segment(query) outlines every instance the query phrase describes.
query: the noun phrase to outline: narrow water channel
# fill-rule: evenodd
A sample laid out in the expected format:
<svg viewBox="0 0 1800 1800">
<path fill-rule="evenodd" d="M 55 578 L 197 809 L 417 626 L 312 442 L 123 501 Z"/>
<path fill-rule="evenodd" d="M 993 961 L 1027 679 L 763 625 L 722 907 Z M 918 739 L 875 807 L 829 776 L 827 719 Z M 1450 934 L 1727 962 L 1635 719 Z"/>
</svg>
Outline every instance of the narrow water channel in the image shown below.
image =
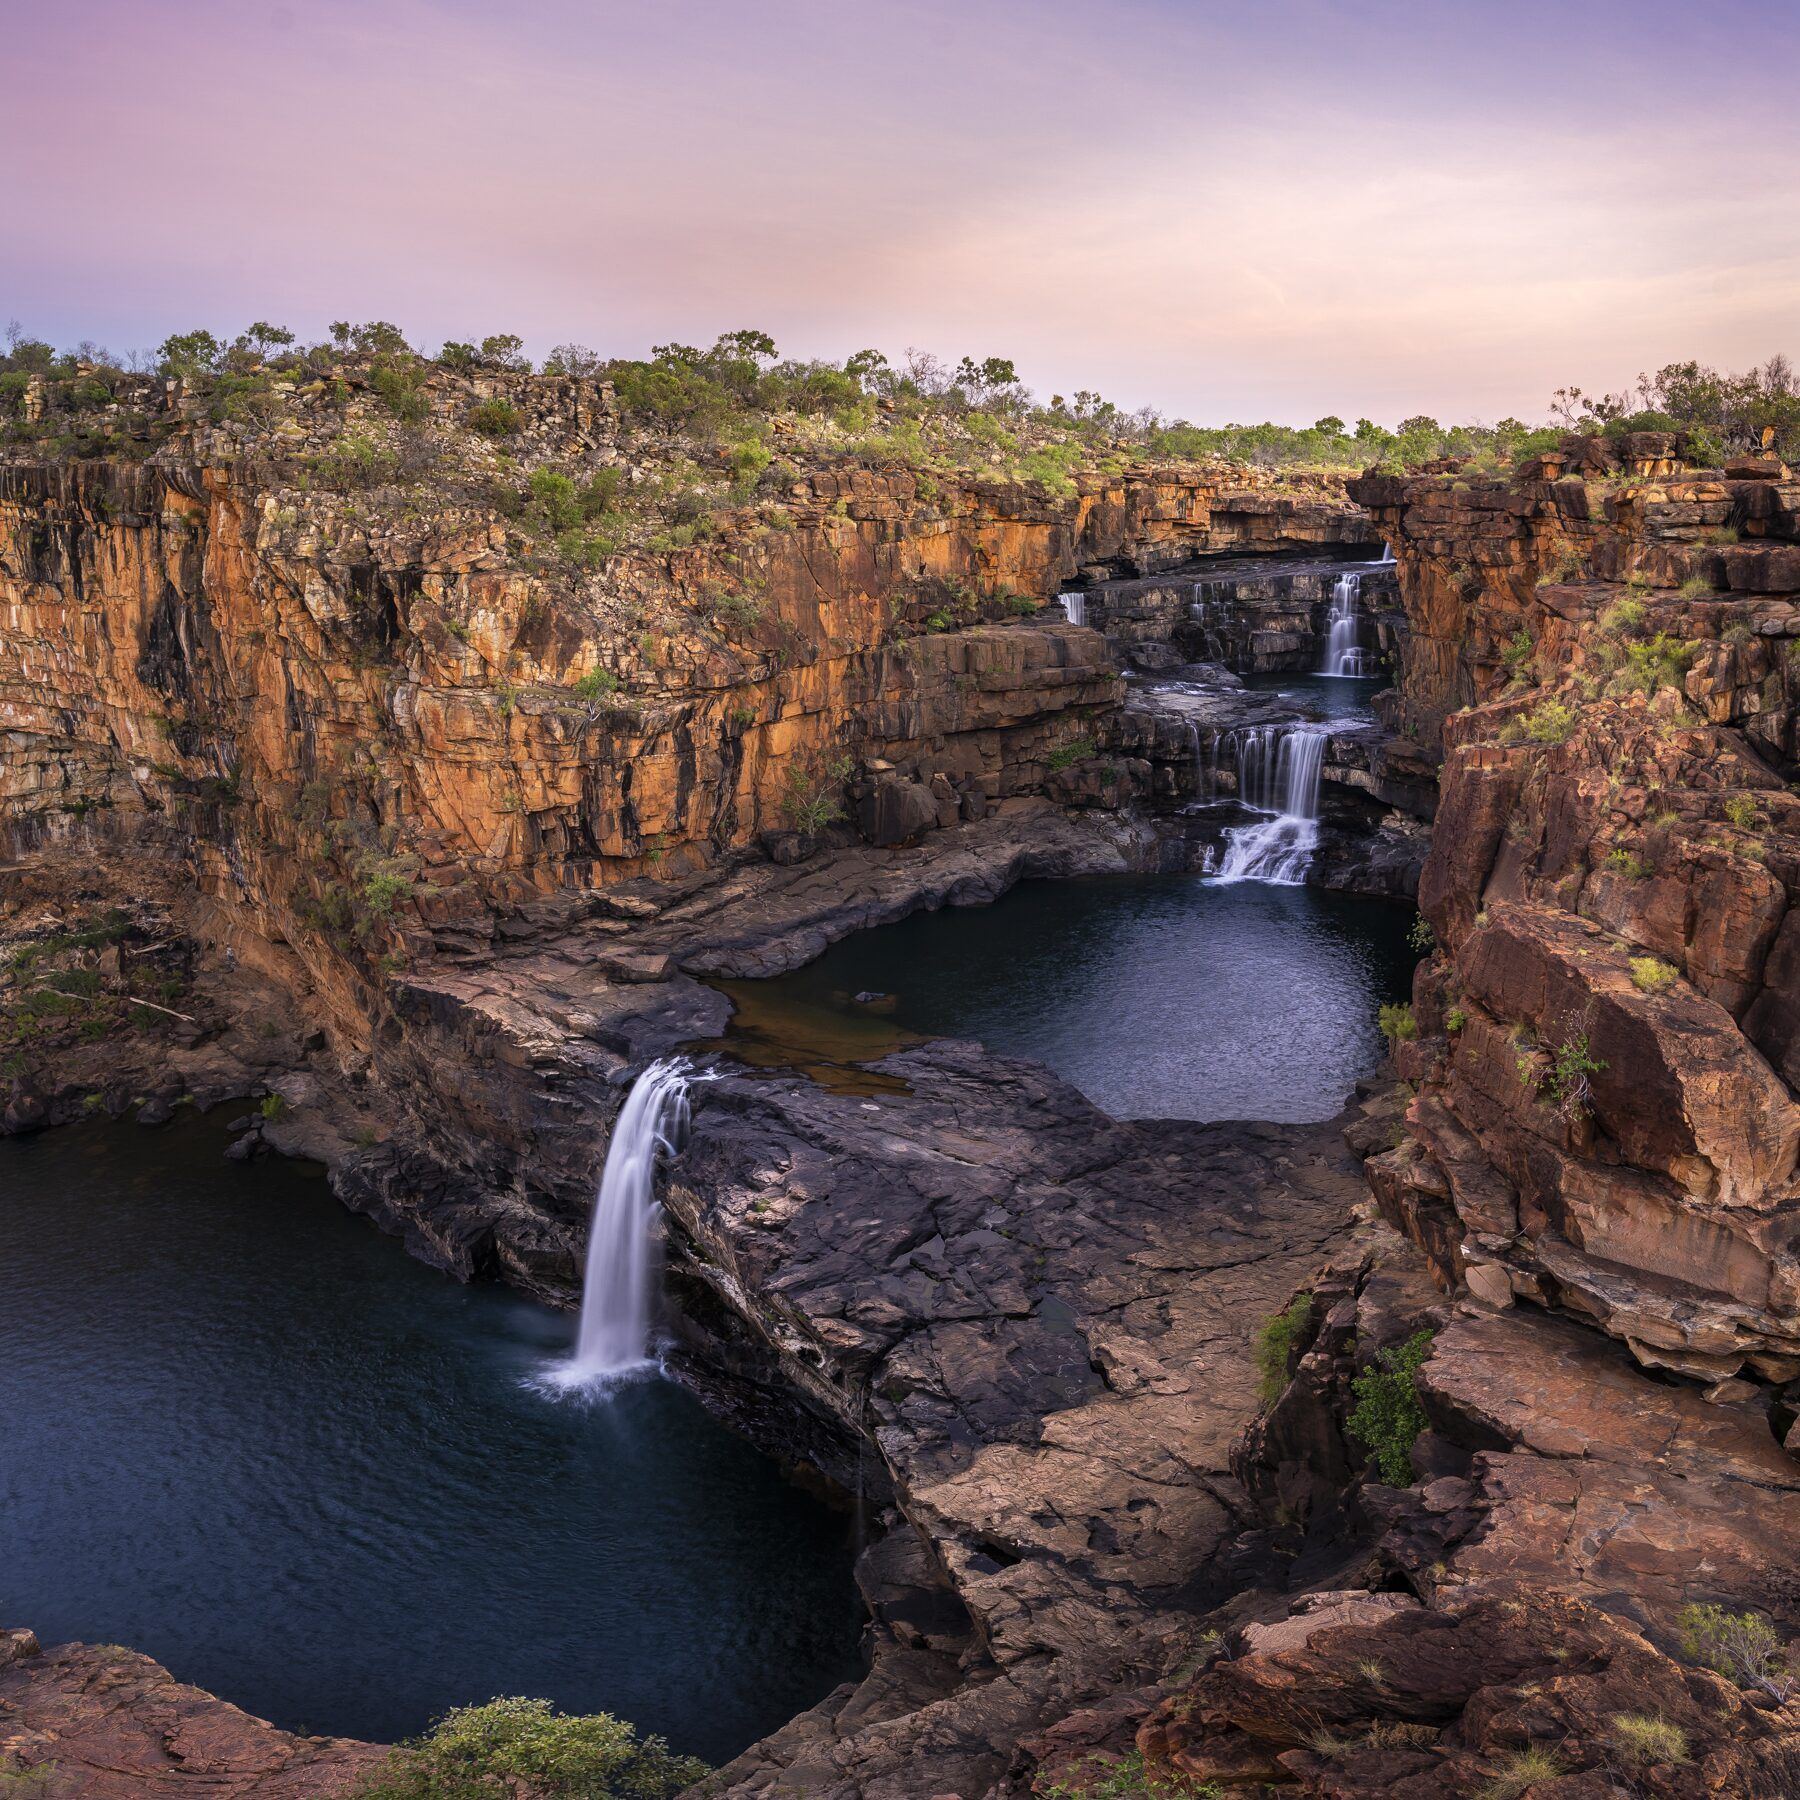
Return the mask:
<svg viewBox="0 0 1800 1800">
<path fill-rule="evenodd" d="M 320 1178 L 290 1163 L 226 1164 L 220 1125 L 192 1117 L 158 1132 L 99 1122 L 0 1145 L 0 1518 L 0 1623 L 30 1625 L 44 1641 L 117 1641 L 151 1653 L 177 1674 L 285 1727 L 385 1739 L 418 1733 L 449 1707 L 505 1694 L 544 1695 L 571 1711 L 612 1711 L 713 1762 L 726 1759 L 857 1673 L 861 1611 L 852 1582 L 852 1527 L 666 1381 L 635 1384 L 601 1407 L 554 1399 L 529 1386 L 533 1374 L 569 1349 L 575 1321 L 496 1287 L 465 1287 L 425 1267 L 336 1204 Z"/>
</svg>

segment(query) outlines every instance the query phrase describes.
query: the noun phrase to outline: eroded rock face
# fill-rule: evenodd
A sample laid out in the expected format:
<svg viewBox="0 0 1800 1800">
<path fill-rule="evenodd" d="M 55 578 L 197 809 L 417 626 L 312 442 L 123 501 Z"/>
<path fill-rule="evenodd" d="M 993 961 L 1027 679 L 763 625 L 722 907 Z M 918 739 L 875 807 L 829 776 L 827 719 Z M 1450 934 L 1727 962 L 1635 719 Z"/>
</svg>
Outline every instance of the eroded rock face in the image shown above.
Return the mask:
<svg viewBox="0 0 1800 1800">
<path fill-rule="evenodd" d="M 1224 1614 L 1199 1676 L 1169 1680 L 1135 1727 L 1136 1744 L 1155 1764 L 1228 1786 L 1264 1779 L 1321 1798 L 1396 1793 L 1434 1800 L 1479 1793 L 1535 1751 L 1542 1792 L 1651 1794 L 1776 1800 L 1800 1777 L 1800 1708 L 1722 1679 L 1681 1655 L 1680 1611 L 1692 1603 L 1758 1613 L 1785 1639 L 1800 1625 L 1800 1473 L 1771 1437 L 1752 1388 L 1733 1400 L 1647 1377 L 1622 1349 L 1588 1328 L 1520 1310 L 1501 1315 L 1433 1304 L 1415 1263 L 1376 1233 L 1361 1254 L 1318 1279 L 1288 1388 L 1243 1442 L 1235 1467 L 1269 1516 L 1285 1522 L 1298 1592 L 1264 1598 L 1248 1619 Z M 1418 1381 L 1429 1426 L 1411 1451 L 1416 1485 L 1401 1491 L 1379 1485 L 1346 1425 L 1352 1379 L 1374 1351 L 1421 1328 L 1436 1331 Z M 1632 1730 L 1646 1721 L 1663 1728 L 1650 1740 Z"/>
<path fill-rule="evenodd" d="M 1800 1129 L 1789 1060 L 1796 1015 L 1787 944 L 1800 869 L 1800 804 L 1789 791 L 1800 680 L 1800 574 L 1794 565 L 1798 487 L 1782 479 L 1735 480 L 1640 458 L 1642 479 L 1364 479 L 1352 484 L 1395 543 L 1412 638 L 1395 718 L 1442 748 L 1441 807 L 1419 899 L 1439 942 L 1414 995 L 1419 1041 L 1402 1046 L 1406 1070 L 1420 1081 L 1408 1142 L 1370 1164 L 1383 1209 L 1424 1247 L 1441 1275 L 1501 1304 L 1518 1295 L 1573 1310 L 1629 1342 L 1643 1361 L 1714 1380 L 1743 1371 L 1782 1383 L 1800 1374 L 1800 1266 L 1795 1265 Z"/>
<path fill-rule="evenodd" d="M 86 1800 L 140 1800 L 148 1792 L 202 1792 L 229 1800 L 325 1800 L 351 1792 L 387 1755 L 385 1748 L 351 1740 L 288 1734 L 174 1678 L 148 1656 L 115 1646 L 69 1644 L 41 1651 L 29 1631 L 0 1632 L 0 1774 L 24 1792 Z"/>
</svg>

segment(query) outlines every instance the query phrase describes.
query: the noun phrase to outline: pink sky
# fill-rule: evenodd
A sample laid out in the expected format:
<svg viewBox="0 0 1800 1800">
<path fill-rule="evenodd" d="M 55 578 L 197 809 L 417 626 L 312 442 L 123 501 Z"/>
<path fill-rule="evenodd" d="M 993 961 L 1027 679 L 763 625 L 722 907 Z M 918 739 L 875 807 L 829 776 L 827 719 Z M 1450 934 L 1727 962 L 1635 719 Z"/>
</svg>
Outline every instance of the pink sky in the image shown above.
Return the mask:
<svg viewBox="0 0 1800 1800">
<path fill-rule="evenodd" d="M 567 338 L 619 355 L 753 325 L 791 352 L 839 357 L 861 346 L 1009 355 L 1040 394 L 1085 387 L 1196 420 L 1541 416 L 1555 385 L 1603 387 L 1680 356 L 1739 366 L 1800 344 L 1800 12 L 1798 0 L 1562 4 L 1315 0 L 633 0 L 59 0 L 8 9 L 0 311 L 61 344 L 89 336 L 126 350 L 198 324 L 225 331 L 264 316 L 315 337 L 332 318 L 390 317 L 423 346 L 512 329 L 539 353 Z"/>
</svg>

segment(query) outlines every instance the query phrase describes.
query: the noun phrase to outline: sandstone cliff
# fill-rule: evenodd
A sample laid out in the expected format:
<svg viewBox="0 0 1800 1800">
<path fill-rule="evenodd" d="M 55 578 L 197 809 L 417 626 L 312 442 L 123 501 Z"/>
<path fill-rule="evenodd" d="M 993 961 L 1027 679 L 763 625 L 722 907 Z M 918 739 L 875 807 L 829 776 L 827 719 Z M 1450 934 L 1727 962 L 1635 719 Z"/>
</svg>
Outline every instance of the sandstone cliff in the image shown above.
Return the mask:
<svg viewBox="0 0 1800 1800">
<path fill-rule="evenodd" d="M 1649 433 L 1619 468 L 1594 470 L 1601 448 L 1582 444 L 1511 481 L 1447 476 L 1353 483 L 1394 542 L 1413 639 L 1395 716 L 1443 747 L 1439 824 L 1419 896 L 1438 945 L 1419 982 L 1402 1065 L 1419 1083 L 1407 1142 L 1370 1165 L 1386 1210 L 1428 1251 L 1443 1276 L 1500 1305 L 1516 1295 L 1571 1309 L 1626 1340 L 1643 1361 L 1714 1380 L 1744 1372 L 1781 1384 L 1800 1374 L 1800 1297 L 1793 1248 L 1800 1110 L 1794 1103 L 1800 806 L 1791 790 L 1800 671 L 1800 487 L 1778 466 L 1685 473 Z"/>
</svg>

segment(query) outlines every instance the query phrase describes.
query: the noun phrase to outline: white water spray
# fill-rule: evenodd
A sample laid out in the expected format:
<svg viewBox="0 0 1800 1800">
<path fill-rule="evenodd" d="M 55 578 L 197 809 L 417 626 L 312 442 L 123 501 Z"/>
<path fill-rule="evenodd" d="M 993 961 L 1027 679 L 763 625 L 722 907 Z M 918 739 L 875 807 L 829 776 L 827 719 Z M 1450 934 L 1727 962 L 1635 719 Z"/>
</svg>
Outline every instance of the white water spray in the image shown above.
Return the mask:
<svg viewBox="0 0 1800 1800">
<path fill-rule="evenodd" d="M 638 1076 L 613 1127 L 591 1224 L 575 1355 L 548 1373 L 547 1379 L 558 1388 L 577 1388 L 606 1383 L 653 1366 L 648 1347 L 658 1271 L 655 1177 L 659 1156 L 679 1149 L 688 1125 L 689 1062 L 684 1057 L 654 1061 Z"/>
<path fill-rule="evenodd" d="M 1325 728 L 1305 724 L 1249 728 L 1234 735 L 1240 798 L 1246 806 L 1275 813 L 1273 817 L 1227 830 L 1224 856 L 1213 879 L 1221 885 L 1253 880 L 1276 885 L 1302 884 L 1318 841 L 1317 819 L 1324 752 L 1331 733 Z"/>
<path fill-rule="evenodd" d="M 1082 591 L 1070 591 L 1059 594 L 1058 598 L 1063 609 L 1067 622 L 1077 626 L 1085 626 L 1087 622 L 1086 615 L 1086 594 Z"/>
<path fill-rule="evenodd" d="M 1328 640 L 1319 673 L 1333 677 L 1360 678 L 1366 676 L 1366 653 L 1357 643 L 1359 627 L 1358 613 L 1361 585 L 1361 574 L 1347 573 L 1338 577 L 1334 583 L 1332 608 L 1328 620 Z"/>
</svg>

